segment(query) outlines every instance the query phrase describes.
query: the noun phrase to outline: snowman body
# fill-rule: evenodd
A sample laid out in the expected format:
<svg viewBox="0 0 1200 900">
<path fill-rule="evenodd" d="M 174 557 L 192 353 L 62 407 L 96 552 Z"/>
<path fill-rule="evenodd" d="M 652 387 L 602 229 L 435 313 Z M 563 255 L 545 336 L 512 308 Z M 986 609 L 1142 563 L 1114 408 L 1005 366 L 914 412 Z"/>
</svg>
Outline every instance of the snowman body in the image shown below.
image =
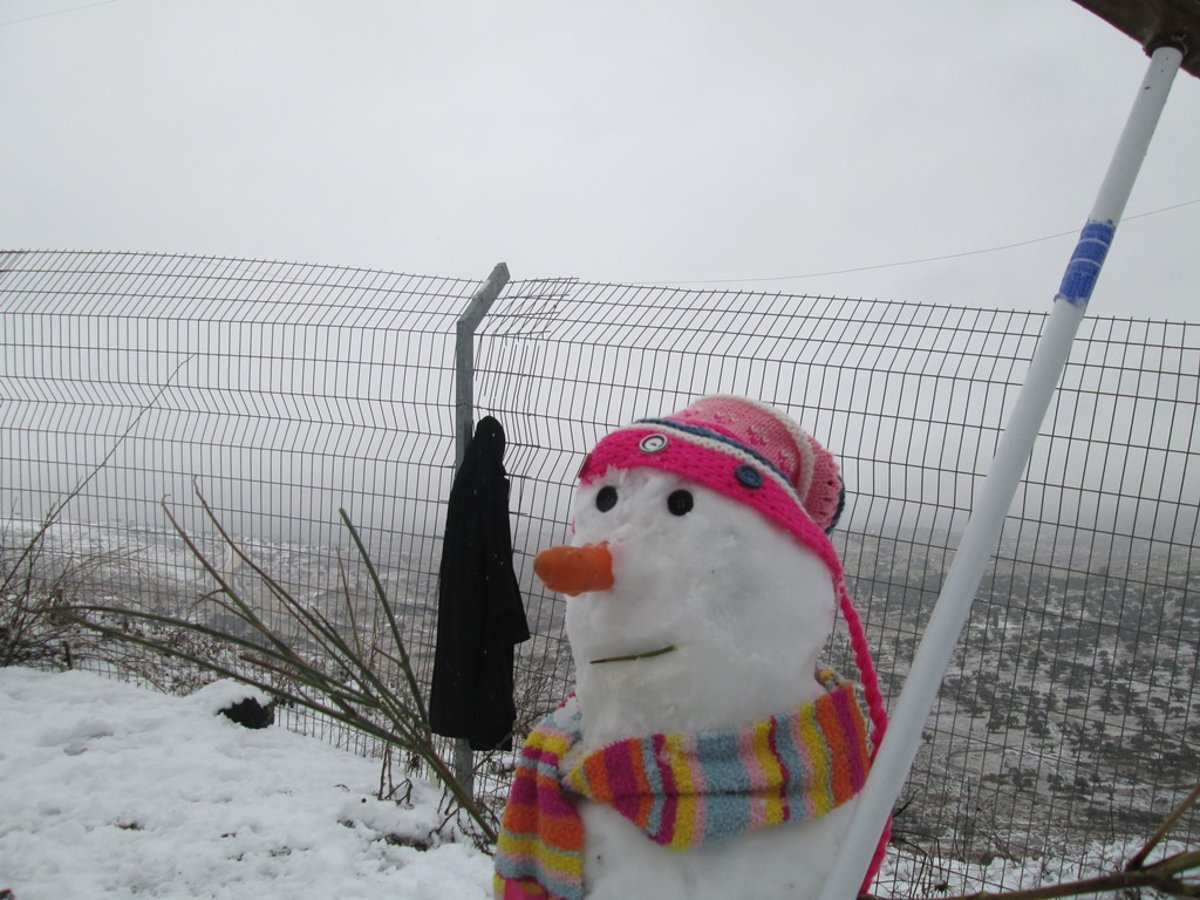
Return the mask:
<svg viewBox="0 0 1200 900">
<path fill-rule="evenodd" d="M 792 822 L 691 851 L 671 850 L 653 842 L 617 812 L 601 804 L 582 800 L 580 811 L 586 828 L 585 849 L 585 883 L 591 900 L 632 900 L 648 896 L 660 900 L 726 900 L 739 897 L 761 900 L 815 900 L 833 862 L 839 842 L 847 830 L 855 802 L 851 800 L 820 819 L 810 822 Z"/>
<path fill-rule="evenodd" d="M 566 626 L 576 668 L 576 692 L 582 715 L 582 739 L 571 755 L 587 754 L 618 740 L 651 734 L 737 728 L 817 699 L 825 690 L 815 679 L 818 657 L 834 625 L 836 596 L 829 569 L 816 554 L 752 509 L 674 473 L 645 468 L 612 469 L 576 490 L 574 546 L 605 546 L 611 557 L 611 587 L 581 591 L 567 602 Z M 792 821 L 686 850 L 662 847 L 610 806 L 581 798 L 577 804 L 584 823 L 584 880 L 589 898 L 601 898 L 816 897 L 853 812 L 853 799 L 817 819 Z"/>
</svg>

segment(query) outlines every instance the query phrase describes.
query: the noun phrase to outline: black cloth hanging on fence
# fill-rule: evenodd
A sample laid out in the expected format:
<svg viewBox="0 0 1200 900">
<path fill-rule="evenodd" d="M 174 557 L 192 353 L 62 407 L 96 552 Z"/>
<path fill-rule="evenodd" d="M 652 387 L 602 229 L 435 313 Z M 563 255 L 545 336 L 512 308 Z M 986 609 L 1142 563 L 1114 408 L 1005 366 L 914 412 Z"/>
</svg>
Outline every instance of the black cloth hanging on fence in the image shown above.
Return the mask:
<svg viewBox="0 0 1200 900">
<path fill-rule="evenodd" d="M 440 570 L 437 638 L 429 713 L 434 733 L 468 739 L 473 750 L 511 749 L 515 710 L 513 695 L 514 645 L 530 638 L 524 606 L 514 569 L 508 504 L 509 482 L 503 464 L 505 433 L 497 420 L 487 416 L 480 421 L 451 487 Z"/>
</svg>

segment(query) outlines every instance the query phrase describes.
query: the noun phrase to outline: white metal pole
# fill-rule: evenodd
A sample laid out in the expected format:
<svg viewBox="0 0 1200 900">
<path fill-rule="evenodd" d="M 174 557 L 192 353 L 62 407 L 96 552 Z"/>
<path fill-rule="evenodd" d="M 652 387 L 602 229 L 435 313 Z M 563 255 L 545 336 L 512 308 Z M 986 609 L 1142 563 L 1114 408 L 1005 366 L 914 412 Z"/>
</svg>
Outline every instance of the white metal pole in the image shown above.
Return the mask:
<svg viewBox="0 0 1200 900">
<path fill-rule="evenodd" d="M 1069 263 L 1059 291 L 997 449 L 996 454 L 918 648 L 903 689 L 891 713 L 890 723 L 832 871 L 820 896 L 821 900 L 847 900 L 856 896 L 888 816 L 915 757 L 923 729 L 1005 519 L 1040 426 L 1067 361 L 1070 349 L 1174 78 L 1183 54 L 1171 46 L 1155 51 L 1089 218 Z"/>
</svg>

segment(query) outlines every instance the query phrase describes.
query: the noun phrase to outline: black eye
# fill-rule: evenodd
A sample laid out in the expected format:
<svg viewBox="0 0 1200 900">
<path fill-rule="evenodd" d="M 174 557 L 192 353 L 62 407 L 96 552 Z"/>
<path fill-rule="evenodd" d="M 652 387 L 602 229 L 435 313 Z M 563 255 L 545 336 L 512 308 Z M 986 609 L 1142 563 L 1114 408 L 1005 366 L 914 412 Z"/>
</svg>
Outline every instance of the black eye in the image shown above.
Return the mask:
<svg viewBox="0 0 1200 900">
<path fill-rule="evenodd" d="M 616 489 L 611 486 L 604 486 L 598 493 L 595 500 L 596 507 L 602 512 L 606 512 L 612 509 L 616 505 L 618 497 Z"/>
<path fill-rule="evenodd" d="M 692 510 L 694 503 L 693 495 L 687 490 L 680 489 L 673 492 L 667 497 L 667 504 L 669 512 L 676 516 L 683 516 Z"/>
</svg>

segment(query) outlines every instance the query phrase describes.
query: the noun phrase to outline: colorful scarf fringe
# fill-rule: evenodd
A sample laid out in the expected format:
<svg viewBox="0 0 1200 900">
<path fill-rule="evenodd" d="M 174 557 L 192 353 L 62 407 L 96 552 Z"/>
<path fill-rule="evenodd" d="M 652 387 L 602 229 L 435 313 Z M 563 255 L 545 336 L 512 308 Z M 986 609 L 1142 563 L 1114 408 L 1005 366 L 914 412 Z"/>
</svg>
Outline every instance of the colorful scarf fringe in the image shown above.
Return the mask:
<svg viewBox="0 0 1200 900">
<path fill-rule="evenodd" d="M 680 850 L 789 821 L 817 818 L 858 794 L 866 780 L 871 754 L 867 722 L 852 683 L 842 681 L 831 669 L 817 673 L 828 693 L 786 715 L 774 716 L 737 729 L 654 735 L 618 741 L 583 757 L 564 772 L 562 762 L 581 737 L 582 718 L 578 702 L 572 695 L 528 736 L 520 757 L 497 844 L 495 888 L 496 898 L 583 898 L 584 827 L 573 798 L 580 796 L 609 804 L 662 846 Z"/>
</svg>

